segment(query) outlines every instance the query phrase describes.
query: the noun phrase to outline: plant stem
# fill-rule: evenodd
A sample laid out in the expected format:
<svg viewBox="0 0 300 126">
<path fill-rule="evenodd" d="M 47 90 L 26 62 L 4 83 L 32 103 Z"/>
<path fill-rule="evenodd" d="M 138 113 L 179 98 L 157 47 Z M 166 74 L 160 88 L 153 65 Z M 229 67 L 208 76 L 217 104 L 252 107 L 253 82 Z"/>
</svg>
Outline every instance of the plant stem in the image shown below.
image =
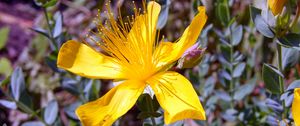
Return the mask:
<svg viewBox="0 0 300 126">
<path fill-rule="evenodd" d="M 146 98 L 147 105 L 148 104 L 149 104 L 148 108 L 149 106 L 148 110 L 150 110 L 150 112 L 154 112 L 153 106 L 152 102 L 150 98 Z M 151 121 L 153 126 L 156 126 L 155 118 L 153 116 L 149 117 L 151 118 Z"/>
<path fill-rule="evenodd" d="M 152 125 L 155 126 L 156 126 L 156 123 L 154 117 L 151 117 Z"/>
<path fill-rule="evenodd" d="M 25 112 L 33 116 L 34 116 L 39 120 L 46 126 L 48 126 L 48 124 L 44 121 L 45 120 L 40 117 L 39 116 L 36 112 L 21 102 L 17 101 L 13 98 L 6 92 L 3 91 L 6 97 L 10 100 L 16 103 L 19 108 Z"/>
<path fill-rule="evenodd" d="M 233 51 L 234 53 L 233 45 L 230 50 L 230 56 L 231 54 L 230 58 L 231 56 L 230 61 L 230 65 L 231 63 L 230 70 L 230 74 L 231 78 L 230 82 L 230 86 L 231 100 L 231 108 L 234 108 L 234 98 L 233 100 L 234 94 L 234 84 L 233 69 L 233 63 L 232 65 L 233 61 Z"/>
<path fill-rule="evenodd" d="M 278 58 L 278 67 L 281 72 L 283 72 L 282 61 L 282 49 L 280 44 L 277 44 Z M 283 77 L 279 76 L 280 93 L 282 95 L 284 92 L 284 84 Z M 283 120 L 285 118 L 287 111 L 286 107 L 285 106 L 285 101 L 282 101 L 282 104 L 284 112 L 282 116 Z"/>
<path fill-rule="evenodd" d="M 234 108 L 234 79 L 233 74 L 234 68 L 233 64 L 234 58 L 233 52 L 234 54 L 234 48 L 233 43 L 229 42 L 231 43 L 230 46 L 230 75 L 231 77 L 229 90 L 230 90 L 231 99 L 231 103 L 230 104 L 231 108 Z M 230 36 L 230 40 L 231 42 L 233 38 L 232 37 L 232 32 L 233 34 L 231 27 L 232 26 L 228 26 L 229 28 L 230 34 L 229 38 Z"/>
<path fill-rule="evenodd" d="M 50 21 L 48 16 L 46 8 L 43 8 L 44 15 L 45 15 L 48 28 L 48 32 L 49 32 L 50 39 L 52 43 L 56 50 L 57 48 L 58 50 L 58 46 L 54 38 L 52 31 L 53 31 L 51 25 L 50 26 Z"/>
</svg>

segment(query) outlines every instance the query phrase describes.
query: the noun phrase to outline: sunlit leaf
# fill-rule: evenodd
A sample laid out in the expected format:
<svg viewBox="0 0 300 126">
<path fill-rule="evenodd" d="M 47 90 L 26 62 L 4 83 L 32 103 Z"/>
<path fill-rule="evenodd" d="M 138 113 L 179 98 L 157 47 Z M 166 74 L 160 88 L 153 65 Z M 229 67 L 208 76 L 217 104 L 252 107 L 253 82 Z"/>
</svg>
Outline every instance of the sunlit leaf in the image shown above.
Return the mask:
<svg viewBox="0 0 300 126">
<path fill-rule="evenodd" d="M 49 102 L 45 109 L 44 116 L 45 122 L 50 125 L 53 124 L 57 117 L 59 108 L 58 109 L 58 104 L 56 100 L 53 100 Z"/>
<path fill-rule="evenodd" d="M 234 29 L 233 28 L 233 33 L 230 35 L 232 36 L 231 39 L 232 37 L 231 44 L 235 46 L 239 44 L 241 42 L 243 35 L 243 28 L 240 24 L 239 26 Z"/>
<path fill-rule="evenodd" d="M 162 4 L 161 13 L 160 11 L 159 17 L 157 23 L 157 29 L 162 29 L 166 24 L 168 19 L 169 13 L 169 7 L 171 3 L 171 1 L 169 0 L 165 0 L 164 4 Z"/>
<path fill-rule="evenodd" d="M 235 68 L 233 72 L 233 77 L 240 77 L 244 71 L 246 66 L 246 64 L 244 63 L 239 63 Z"/>
<path fill-rule="evenodd" d="M 45 124 L 39 121 L 28 121 L 30 122 L 26 122 L 21 125 L 22 126 L 45 126 Z"/>
<path fill-rule="evenodd" d="M 53 31 L 53 37 L 55 38 L 59 36 L 62 32 L 62 26 L 63 20 L 62 15 L 59 11 L 58 13 L 56 13 L 54 17 L 55 17 L 55 25 Z"/>
<path fill-rule="evenodd" d="M 19 101 L 20 96 L 21 94 L 25 89 L 25 82 L 22 69 L 19 67 L 17 67 L 14 71 L 11 77 L 11 82 L 10 86 L 12 91 L 12 94 L 15 100 L 18 101 Z"/>
<path fill-rule="evenodd" d="M 6 45 L 8 38 L 10 30 L 10 28 L 8 27 L 4 27 L 0 29 L 0 37 L 1 35 L 0 40 L 0 50 L 4 48 Z"/>
<path fill-rule="evenodd" d="M 48 7 L 54 6 L 57 2 L 57 0 L 50 0 L 48 1 L 43 3 L 43 7 L 47 8 Z"/>
<path fill-rule="evenodd" d="M 0 105 L 1 105 L 7 108 L 12 109 L 17 109 L 17 106 L 15 102 L 4 100 L 0 100 Z"/>
<path fill-rule="evenodd" d="M 273 32 L 266 21 L 263 18 L 260 14 L 261 12 L 262 11 L 256 8 L 251 6 L 250 9 L 251 13 L 251 17 L 254 23 L 257 30 L 262 34 L 267 37 L 272 38 L 275 36 Z"/>
<path fill-rule="evenodd" d="M 6 77 L 10 75 L 13 69 L 11 63 L 7 58 L 3 57 L 4 58 L 0 58 L 0 66 L 1 70 L 0 68 L 0 74 L 2 74 L 6 76 Z"/>
</svg>

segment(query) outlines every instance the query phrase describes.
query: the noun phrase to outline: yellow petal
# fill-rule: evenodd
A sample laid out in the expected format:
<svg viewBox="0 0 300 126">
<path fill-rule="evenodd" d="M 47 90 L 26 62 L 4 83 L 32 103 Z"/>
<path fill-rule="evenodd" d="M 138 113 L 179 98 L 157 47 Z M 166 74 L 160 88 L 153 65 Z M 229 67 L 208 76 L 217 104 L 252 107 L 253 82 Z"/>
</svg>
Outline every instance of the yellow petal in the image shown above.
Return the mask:
<svg viewBox="0 0 300 126">
<path fill-rule="evenodd" d="M 73 41 L 75 40 L 70 40 L 63 44 L 59 51 L 58 57 L 57 64 L 59 68 L 62 68 L 79 75 L 82 76 L 90 78 L 112 79 L 121 79 L 125 78 L 124 74 L 122 74 L 121 70 L 121 66 L 112 58 L 104 55 L 98 52 L 97 52 L 90 47 L 86 45 L 79 42 Z"/>
<path fill-rule="evenodd" d="M 288 0 L 268 0 L 268 5 L 274 15 L 280 14 L 284 6 L 287 1 Z"/>
<path fill-rule="evenodd" d="M 145 14 L 140 14 L 142 15 L 137 16 L 131 29 L 127 37 L 128 37 L 129 45 L 130 43 L 129 48 L 132 48 L 136 54 L 140 54 L 139 60 L 140 59 L 144 61 L 142 62 L 149 63 L 151 62 L 151 57 L 153 50 L 153 45 L 156 40 L 156 27 L 158 18 L 161 8 L 161 6 L 157 3 L 153 1 L 149 1 L 147 6 L 147 10 Z"/>
<path fill-rule="evenodd" d="M 300 88 L 296 88 L 294 91 L 294 99 L 292 105 L 292 113 L 294 120 L 296 126 L 299 126 L 300 124 Z"/>
<path fill-rule="evenodd" d="M 169 50 L 166 50 L 169 52 L 164 52 L 164 50 L 161 50 L 159 49 L 163 47 L 158 47 L 158 48 L 155 53 L 156 54 L 161 54 L 163 55 L 159 57 L 160 61 L 159 65 L 158 66 L 166 64 L 169 64 L 177 60 L 181 57 L 185 50 L 192 46 L 196 42 L 201 31 L 206 22 L 207 18 L 206 14 L 205 7 L 201 6 L 199 7 L 198 8 L 199 12 L 194 18 L 191 23 L 185 30 L 179 41 L 173 44 L 164 44 L 163 42 L 158 46 L 168 46 Z"/>
<path fill-rule="evenodd" d="M 115 120 L 116 120 L 121 116 L 125 114 L 135 103 L 138 98 L 143 91 L 145 86 L 145 84 L 137 81 L 132 80 L 128 80 L 115 87 L 112 89 L 102 97 L 96 100 L 83 105 L 78 108 L 77 107 L 76 113 L 80 120 L 84 126 L 111 126 Z"/>
<path fill-rule="evenodd" d="M 147 83 L 149 83 L 155 94 L 159 103 L 164 110 L 164 115 L 165 123 L 168 124 L 172 123 L 176 121 L 185 119 L 190 118 L 194 119 L 205 120 L 206 119 L 205 115 L 205 111 L 204 111 L 199 99 L 191 83 L 183 76 L 178 73 L 169 71 L 168 72 L 160 73 L 154 76 L 147 81 Z"/>
</svg>

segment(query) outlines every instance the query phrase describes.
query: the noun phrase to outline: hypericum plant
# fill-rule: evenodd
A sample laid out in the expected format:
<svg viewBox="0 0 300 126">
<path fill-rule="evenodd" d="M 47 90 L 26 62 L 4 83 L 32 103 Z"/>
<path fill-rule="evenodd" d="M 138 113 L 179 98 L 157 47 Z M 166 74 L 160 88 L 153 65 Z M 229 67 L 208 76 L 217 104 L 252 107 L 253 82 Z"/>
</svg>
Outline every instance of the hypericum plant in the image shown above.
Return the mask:
<svg viewBox="0 0 300 126">
<path fill-rule="evenodd" d="M 266 102 L 267 106 L 275 112 L 273 116 L 279 124 L 283 124 L 287 125 L 292 124 L 294 118 L 296 126 L 299 119 L 297 112 L 299 111 L 295 105 L 298 105 L 298 96 L 297 92 L 295 88 L 299 87 L 299 80 L 295 80 L 294 82 L 290 83 L 288 88 L 286 82 L 287 76 L 285 76 L 285 72 L 289 67 L 293 67 L 298 61 L 300 46 L 300 34 L 294 28 L 298 21 L 299 15 L 299 9 L 300 1 L 274 0 L 268 0 L 268 8 L 262 9 L 258 9 L 254 7 L 250 7 L 252 19 L 255 25 L 257 30 L 266 37 L 270 38 L 276 42 L 277 60 L 277 67 L 270 64 L 264 64 L 262 72 L 264 82 L 268 91 L 274 96 L 272 97 Z M 297 8 L 295 17 L 291 16 L 293 11 L 292 7 L 296 5 Z M 292 119 L 289 113 L 291 111 L 293 116 Z M 295 98 L 294 102 L 292 105 L 293 97 Z M 292 106 L 292 109 L 289 108 Z"/>
<path fill-rule="evenodd" d="M 127 112 L 135 103 L 146 87 L 149 86 L 152 88 L 159 103 L 164 110 L 164 118 L 166 125 L 179 120 L 189 118 L 205 120 L 206 116 L 199 99 L 190 82 L 185 77 L 174 71 L 167 71 L 182 55 L 186 49 L 192 46 L 196 41 L 207 19 L 204 7 L 198 7 L 199 12 L 177 42 L 163 42 L 158 40 L 159 35 L 156 29 L 159 14 L 160 14 L 161 7 L 158 3 L 151 1 L 142 13 L 136 8 L 134 8 L 135 15 L 126 22 L 120 17 L 116 21 L 108 4 L 107 7 L 108 25 L 98 24 L 98 33 L 94 33 L 96 38 L 91 37 L 89 38 L 107 53 L 105 54 L 95 51 L 94 48 L 73 40 L 68 41 L 62 45 L 59 51 L 57 65 L 61 68 L 65 69 L 79 75 L 90 78 L 103 79 L 113 79 L 123 81 L 111 90 L 105 95 L 97 100 L 80 106 L 76 111 L 77 115 L 84 125 L 112 125 L 114 121 Z"/>
</svg>

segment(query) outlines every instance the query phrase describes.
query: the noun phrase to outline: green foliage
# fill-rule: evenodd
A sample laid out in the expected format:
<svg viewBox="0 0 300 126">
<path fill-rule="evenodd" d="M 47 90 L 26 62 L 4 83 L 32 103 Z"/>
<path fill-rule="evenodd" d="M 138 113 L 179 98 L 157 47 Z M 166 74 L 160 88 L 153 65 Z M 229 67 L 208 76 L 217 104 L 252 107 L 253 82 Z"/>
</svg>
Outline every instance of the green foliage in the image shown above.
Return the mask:
<svg viewBox="0 0 300 126">
<path fill-rule="evenodd" d="M 228 0 L 218 0 L 217 5 L 216 11 L 217 15 L 216 13 L 218 19 L 219 19 L 223 26 L 228 26 L 228 25 L 230 21 L 230 14 L 229 9 Z"/>
<path fill-rule="evenodd" d="M 263 75 L 263 79 L 265 83 L 266 88 L 271 92 L 275 94 L 280 94 L 279 77 L 283 77 L 282 73 L 276 68 L 273 66 L 268 64 L 264 64 L 263 67 L 262 73 Z"/>
<path fill-rule="evenodd" d="M 298 49 L 296 50 L 300 51 L 300 36 L 299 34 L 291 33 L 290 33 L 286 35 L 279 38 L 278 39 L 279 41 L 278 42 L 284 46 L 286 47 Z"/>
<path fill-rule="evenodd" d="M 0 68 L 0 74 L 2 74 L 6 76 L 7 77 L 10 75 L 13 70 L 11 63 L 7 58 L 3 57 L 4 58 L 0 58 L 0 66 L 1 70 Z"/>
<path fill-rule="evenodd" d="M 168 18 L 169 14 L 169 9 L 171 2 L 170 0 L 163 0 L 161 3 L 160 1 L 161 5 L 161 10 L 157 23 L 157 27 L 158 29 L 162 29 L 167 23 Z"/>
<path fill-rule="evenodd" d="M 197 13 L 196 8 L 200 5 L 205 5 L 207 9 L 208 21 L 197 41 L 201 47 L 206 49 L 205 53 L 198 58 L 200 62 L 187 64 L 194 67 L 188 69 L 170 68 L 187 76 L 194 87 L 205 110 L 207 121 L 178 121 L 170 126 L 197 124 L 213 126 L 224 125 L 236 125 L 240 126 L 249 125 L 291 125 L 293 121 L 290 110 L 294 96 L 293 92 L 295 88 L 300 88 L 300 74 L 299 70 L 300 48 L 299 22 L 293 25 L 291 21 L 295 17 L 296 0 L 290 2 L 295 5 L 286 5 L 287 11 L 280 15 L 274 16 L 271 11 L 265 8 L 259 8 L 252 0 L 249 4 L 232 0 L 223 0 L 209 1 L 193 0 L 191 4 L 184 1 L 158 0 L 162 7 L 158 20 L 157 28 L 161 34 L 157 40 L 162 38 L 166 41 L 175 41 L 190 21 L 191 17 Z M 105 1 L 80 1 L 36 0 L 41 15 L 42 19 L 37 20 L 37 24 L 30 31 L 35 32 L 30 39 L 30 43 L 21 56 L 16 60 L 10 57 L 6 48 L 8 38 L 13 30 L 7 26 L 0 29 L 0 66 L 1 92 L 0 106 L 6 108 L 5 112 L 12 110 L 30 115 L 19 125 L 26 126 L 55 126 L 66 125 L 77 126 L 81 124 L 74 111 L 81 105 L 96 100 L 105 94 L 110 87 L 111 80 L 96 80 L 80 77 L 57 67 L 57 58 L 60 46 L 66 41 L 72 39 L 84 42 L 93 46 L 84 35 L 89 31 L 93 32 L 98 26 L 93 23 L 95 12 L 104 5 Z M 152 125 L 154 120 L 158 126 L 164 126 L 163 112 L 155 96 L 152 97 L 148 94 L 143 94 L 137 99 L 136 106 L 132 110 L 117 121 L 114 125 L 126 125 L 133 124 L 131 118 L 143 120 L 139 122 L 145 126 Z M 112 12 L 117 12 L 120 6 L 120 12 L 124 19 L 128 19 L 127 15 L 132 15 L 132 6 L 125 2 L 119 2 L 111 1 Z M 99 11 L 100 18 L 96 22 L 106 24 L 105 12 Z M 135 2 L 137 7 L 142 6 L 142 2 Z M 180 61 L 173 65 L 179 65 Z"/>
<path fill-rule="evenodd" d="M 260 33 L 267 37 L 272 38 L 276 35 L 274 33 L 271 29 L 269 25 L 266 21 L 266 19 L 265 21 L 260 13 L 261 13 L 261 10 L 258 9 L 254 7 L 252 7 L 250 8 L 251 12 L 251 17 L 255 25 L 255 26 Z"/>
<path fill-rule="evenodd" d="M 21 68 L 16 68 L 13 73 L 11 77 L 11 82 L 10 86 L 13 98 L 17 101 L 19 101 L 21 94 L 22 93 L 24 92 L 25 88 L 25 82 L 23 73 Z"/>
<path fill-rule="evenodd" d="M 48 125 L 52 125 L 56 119 L 58 114 L 59 108 L 58 109 L 58 104 L 56 100 L 53 100 L 49 102 L 45 109 L 44 116 L 45 121 Z"/>
<path fill-rule="evenodd" d="M 161 116 L 161 114 L 157 112 L 159 108 L 159 105 L 157 100 L 155 96 L 152 99 L 151 96 L 148 94 L 142 94 L 139 98 L 137 102 L 137 105 L 138 107 L 141 111 L 141 113 L 139 113 L 138 118 L 140 119 L 144 119 L 152 117 L 157 117 Z"/>
<path fill-rule="evenodd" d="M 9 33 L 10 31 L 9 27 L 3 27 L 5 28 L 1 28 L 0 31 L 0 37 L 1 35 L 0 40 L 0 50 L 4 48 L 7 42 Z"/>
</svg>

